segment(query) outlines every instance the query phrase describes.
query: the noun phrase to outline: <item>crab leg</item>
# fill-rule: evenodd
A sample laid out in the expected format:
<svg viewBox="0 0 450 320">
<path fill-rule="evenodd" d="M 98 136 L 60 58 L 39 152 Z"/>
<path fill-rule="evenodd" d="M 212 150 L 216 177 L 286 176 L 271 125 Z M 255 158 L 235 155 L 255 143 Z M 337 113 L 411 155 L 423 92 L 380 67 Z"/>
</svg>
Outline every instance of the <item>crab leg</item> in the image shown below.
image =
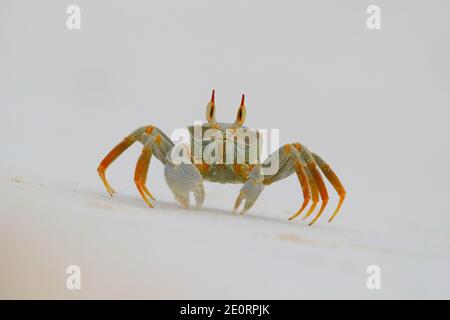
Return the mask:
<svg viewBox="0 0 450 320">
<path fill-rule="evenodd" d="M 289 222 L 295 218 L 301 214 L 306 207 L 309 202 L 311 198 L 310 189 L 307 176 L 304 167 L 304 162 L 297 150 L 294 147 L 293 151 L 296 157 L 294 161 L 294 167 L 300 184 L 302 188 L 303 197 L 304 199 L 301 207 L 294 215 L 289 218 Z"/>
<path fill-rule="evenodd" d="M 278 171 L 272 175 L 265 175 L 264 177 L 263 184 L 267 185 L 285 178 L 295 171 L 302 189 L 304 200 L 299 210 L 294 215 L 289 218 L 290 221 L 300 215 L 308 204 L 311 197 L 307 174 L 305 170 L 308 170 L 304 160 L 299 152 L 300 148 L 300 145 L 294 144 L 286 144 L 280 148 L 274 153 L 269 156 L 263 164 L 263 167 L 267 167 L 271 165 L 271 162 L 275 160 L 274 157 L 278 156 Z"/>
<path fill-rule="evenodd" d="M 319 156 L 313 153 L 312 154 L 313 156 L 318 165 L 325 176 L 330 182 L 340 197 L 338 205 L 328 222 L 332 221 L 339 211 L 345 198 L 346 193 L 345 189 L 339 179 L 335 173 L 331 168 L 329 164 L 328 164 Z"/>
<path fill-rule="evenodd" d="M 319 211 L 319 213 L 311 224 L 315 222 L 320 216 L 324 210 L 328 201 L 328 194 L 323 180 L 320 173 L 316 168 L 317 164 L 307 148 L 298 143 L 284 145 L 278 150 L 279 164 L 279 168 L 276 174 L 264 176 L 263 184 L 267 185 L 279 180 L 284 179 L 295 171 L 299 179 L 302 188 L 304 200 L 300 208 L 289 220 L 292 220 L 301 214 L 311 199 L 314 200 L 304 219 L 313 213 L 319 199 L 319 194 L 322 199 L 322 205 Z M 263 163 L 263 167 L 268 166 L 273 159 L 274 153 Z"/>
<path fill-rule="evenodd" d="M 152 126 L 145 126 L 137 129 L 127 136 L 108 153 L 101 162 L 98 167 L 97 170 L 101 179 L 103 182 L 108 193 L 112 196 L 115 192 L 107 181 L 105 173 L 110 164 L 115 160 L 127 149 L 136 141 L 141 141 L 142 137 L 148 135 L 153 131 L 154 127 Z"/>
<path fill-rule="evenodd" d="M 173 145 L 170 140 L 169 140 L 160 133 L 155 133 L 153 126 L 152 129 L 146 131 L 148 138 L 145 142 L 140 156 L 136 164 L 134 180 L 137 188 L 140 194 L 143 199 L 149 206 L 153 208 L 153 206 L 147 198 L 146 196 L 150 197 L 152 200 L 156 200 L 147 188 L 146 185 L 148 171 L 151 159 L 153 154 L 164 163 L 167 163 L 167 159 L 165 157 Z"/>
<path fill-rule="evenodd" d="M 146 195 L 147 194 L 145 186 L 145 181 L 148 170 L 149 164 L 152 154 L 151 149 L 145 145 L 138 160 L 136 166 L 134 180 L 137 188 L 143 199 L 149 206 L 153 208 L 153 206 L 147 198 Z M 149 196 L 154 199 L 150 194 Z"/>
<path fill-rule="evenodd" d="M 307 163 L 307 165 L 317 186 L 322 202 L 321 208 L 314 218 L 309 224 L 310 225 L 314 224 L 321 215 L 325 208 L 328 202 L 329 198 L 325 183 L 318 169 L 317 168 L 317 164 L 314 159 L 310 152 L 307 148 L 302 148 L 302 152 L 305 156 Z"/>
<path fill-rule="evenodd" d="M 262 184 L 267 185 L 285 178 L 289 176 L 295 172 L 301 185 L 304 199 L 300 208 L 294 215 L 289 218 L 290 221 L 299 216 L 305 209 L 312 199 L 312 203 L 302 220 L 307 219 L 315 210 L 319 200 L 323 200 L 317 213 L 309 224 L 310 225 L 314 224 L 320 217 L 324 211 L 329 201 L 328 191 L 322 174 L 326 177 L 338 194 L 340 198 L 338 205 L 328 222 L 332 221 L 339 211 L 345 198 L 346 192 L 342 184 L 337 176 L 327 163 L 317 155 L 310 152 L 307 147 L 299 143 L 287 144 L 279 148 L 276 152 L 271 154 L 262 164 L 263 169 L 269 167 L 274 160 L 277 160 L 273 157 L 278 156 L 278 169 L 276 173 L 272 174 L 264 175 Z M 237 203 L 243 200 L 241 196 L 237 198 Z"/>
<path fill-rule="evenodd" d="M 151 156 L 153 155 L 164 164 L 168 163 L 167 157 L 168 153 L 174 145 L 170 138 L 159 129 L 151 125 L 147 125 L 136 129 L 127 136 L 108 153 L 100 163 L 97 170 L 102 181 L 108 193 L 112 196 L 115 192 L 111 187 L 106 178 L 105 172 L 112 162 L 118 158 L 121 154 L 135 142 L 138 141 L 144 145 L 141 155 L 136 166 L 135 177 L 136 184 L 140 193 L 146 195 L 155 201 L 155 199 L 145 185 Z M 151 206 L 151 205 L 145 196 L 144 200 Z"/>
<path fill-rule="evenodd" d="M 106 178 L 105 172 L 109 165 L 121 155 L 126 149 L 132 145 L 136 141 L 129 137 L 125 137 L 124 139 L 109 152 L 101 162 L 97 170 L 101 179 L 103 182 L 108 193 L 112 196 L 115 192 L 108 182 Z"/>
<path fill-rule="evenodd" d="M 306 214 L 303 218 L 303 220 L 307 219 L 312 213 L 316 207 L 319 200 L 319 197 L 318 188 L 315 182 L 309 169 L 306 167 L 305 169 L 308 179 L 312 195 L 312 204 L 310 208 Z"/>
<path fill-rule="evenodd" d="M 141 178 L 142 184 L 142 188 L 145 193 L 153 200 L 157 200 L 154 197 L 147 188 L 146 186 L 147 176 L 151 158 L 151 150 L 150 152 L 150 156 L 146 162 L 142 174 Z"/>
</svg>

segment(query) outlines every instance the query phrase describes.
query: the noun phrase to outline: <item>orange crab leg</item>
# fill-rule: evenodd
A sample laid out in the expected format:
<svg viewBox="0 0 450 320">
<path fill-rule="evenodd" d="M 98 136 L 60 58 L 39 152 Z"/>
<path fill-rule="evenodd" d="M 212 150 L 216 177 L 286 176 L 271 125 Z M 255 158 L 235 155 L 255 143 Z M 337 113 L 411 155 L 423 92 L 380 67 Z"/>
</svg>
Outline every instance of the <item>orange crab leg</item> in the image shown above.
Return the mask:
<svg viewBox="0 0 450 320">
<path fill-rule="evenodd" d="M 334 212 L 328 221 L 328 223 L 332 221 L 339 211 L 344 201 L 346 194 L 346 192 L 339 179 L 332 169 L 330 168 L 328 172 L 327 173 L 323 172 L 327 178 L 331 183 L 337 192 L 340 198 L 337 206 Z"/>
<path fill-rule="evenodd" d="M 308 168 L 310 169 L 312 176 L 316 182 L 319 193 L 322 200 L 322 204 L 320 209 L 319 211 L 314 218 L 309 224 L 310 225 L 314 224 L 321 215 L 325 208 L 327 204 L 329 199 L 327 190 L 323 179 L 319 171 L 318 171 L 316 166 L 317 166 L 315 162 L 312 162 L 308 164 Z"/>
<path fill-rule="evenodd" d="M 141 178 L 142 182 L 142 186 L 143 190 L 152 200 L 156 200 L 149 190 L 148 190 L 146 186 L 147 176 L 151 158 L 151 154 L 150 152 L 150 157 L 147 159 L 149 160 L 144 163 L 145 167 L 143 169 Z"/>
<path fill-rule="evenodd" d="M 295 218 L 301 214 L 304 209 L 305 209 L 311 198 L 310 190 L 307 176 L 302 163 L 299 162 L 301 161 L 295 161 L 294 164 L 295 170 L 301 186 L 302 188 L 303 197 L 304 199 L 301 207 L 293 216 L 289 218 L 289 222 Z"/>
<path fill-rule="evenodd" d="M 105 188 L 112 197 L 115 192 L 108 182 L 106 178 L 105 172 L 111 163 L 115 160 L 129 147 L 136 141 L 126 137 L 108 153 L 105 157 L 101 162 L 97 169 L 99 175 L 104 184 Z"/>
<path fill-rule="evenodd" d="M 307 219 L 312 213 L 316 207 L 319 200 L 319 195 L 317 186 L 308 168 L 305 168 L 305 170 L 307 174 L 310 187 L 312 196 L 312 204 L 310 208 L 306 214 L 303 218 L 303 220 Z"/>
<path fill-rule="evenodd" d="M 320 168 L 323 173 L 333 186 L 340 198 L 337 207 L 328 222 L 332 221 L 339 211 L 342 205 L 345 198 L 346 193 L 345 189 L 339 179 L 335 173 L 331 168 L 329 164 L 328 164 L 316 154 L 313 154 L 313 156 Z"/>
<path fill-rule="evenodd" d="M 150 193 L 145 186 L 145 183 L 149 166 L 150 161 L 152 154 L 150 147 L 144 147 L 138 160 L 136 166 L 134 180 L 137 188 L 143 199 L 149 206 L 153 208 L 153 206 L 147 198 L 146 193 L 150 198 L 154 199 Z"/>
<path fill-rule="evenodd" d="M 295 161 L 294 163 L 294 167 L 296 171 L 298 177 L 303 189 L 306 184 L 308 187 L 308 193 L 305 197 L 305 192 L 303 193 L 304 199 L 302 206 L 298 212 L 292 217 L 288 220 L 291 220 L 302 213 L 311 198 L 311 191 L 312 193 L 312 198 L 313 202 L 309 210 L 303 220 L 311 214 L 315 208 L 319 199 L 318 190 L 310 171 L 307 166 L 304 165 L 304 161 L 300 154 L 302 152 L 303 146 L 299 143 L 295 143 L 291 145 L 295 148 L 292 149 L 294 153 L 297 157 L 297 161 L 301 162 L 299 163 L 302 167 L 300 169 Z M 307 182 L 302 183 L 301 179 L 302 180 Z M 299 170 L 302 169 L 303 173 Z M 300 176 L 304 174 L 304 177 Z"/>
</svg>

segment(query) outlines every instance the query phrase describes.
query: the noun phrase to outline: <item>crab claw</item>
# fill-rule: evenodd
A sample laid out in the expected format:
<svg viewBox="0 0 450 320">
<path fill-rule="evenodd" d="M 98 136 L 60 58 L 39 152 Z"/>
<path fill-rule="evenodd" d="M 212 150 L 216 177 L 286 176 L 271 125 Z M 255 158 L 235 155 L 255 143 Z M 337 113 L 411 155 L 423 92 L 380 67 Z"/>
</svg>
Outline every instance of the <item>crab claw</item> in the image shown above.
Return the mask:
<svg viewBox="0 0 450 320">
<path fill-rule="evenodd" d="M 236 214 L 239 207 L 244 199 L 246 200 L 244 207 L 240 213 L 240 215 L 244 215 L 253 205 L 257 199 L 264 188 L 262 181 L 261 171 L 259 167 L 255 167 L 251 172 L 249 178 L 242 187 L 240 191 L 239 195 L 236 200 L 233 212 L 233 214 Z"/>
<path fill-rule="evenodd" d="M 250 182 L 249 184 L 245 183 L 235 203 L 233 214 L 236 214 L 239 207 L 244 199 L 246 200 L 245 203 L 244 208 L 241 210 L 240 215 L 244 215 L 253 205 L 259 196 L 259 195 L 263 189 L 263 185 L 260 183 L 254 184 Z"/>
</svg>

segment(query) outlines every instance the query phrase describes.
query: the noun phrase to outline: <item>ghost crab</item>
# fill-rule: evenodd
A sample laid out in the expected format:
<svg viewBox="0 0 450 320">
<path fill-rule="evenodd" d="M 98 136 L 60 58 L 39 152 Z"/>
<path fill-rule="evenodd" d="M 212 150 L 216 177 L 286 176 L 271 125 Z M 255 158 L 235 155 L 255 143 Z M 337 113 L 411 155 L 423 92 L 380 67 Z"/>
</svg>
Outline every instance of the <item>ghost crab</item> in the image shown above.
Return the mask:
<svg viewBox="0 0 450 320">
<path fill-rule="evenodd" d="M 295 172 L 299 180 L 303 195 L 303 202 L 300 209 L 288 219 L 292 220 L 301 214 L 312 199 L 312 204 L 303 219 L 307 218 L 314 212 L 320 197 L 322 201 L 320 209 L 308 225 L 312 225 L 322 214 L 329 200 L 328 192 L 320 171 L 328 180 L 339 195 L 339 202 L 329 221 L 330 223 L 338 212 L 344 200 L 346 192 L 338 177 L 324 160 L 305 146 L 299 143 L 286 144 L 270 155 L 264 162 L 260 162 L 259 156 L 260 150 L 256 148 L 256 162 L 249 161 L 250 140 L 245 140 L 241 146 L 232 144 L 231 149 L 222 145 L 216 149 L 219 145 L 212 136 L 205 139 L 196 135 L 194 126 L 188 127 L 191 138 L 191 146 L 181 146 L 189 160 L 180 163 L 174 161 L 173 155 L 176 146 L 167 135 L 158 128 L 152 125 L 147 125 L 137 129 L 127 136 L 107 154 L 98 167 L 97 171 L 108 193 L 112 196 L 115 192 L 111 187 L 106 179 L 105 172 L 109 165 L 137 140 L 144 145 L 135 169 L 134 180 L 137 188 L 143 200 L 153 209 L 153 206 L 149 199 L 156 200 L 146 186 L 147 175 L 152 154 L 164 165 L 165 180 L 176 199 L 183 207 L 189 207 L 189 193 L 193 192 L 197 208 L 203 204 L 205 193 L 203 185 L 203 181 L 226 183 L 243 183 L 236 201 L 233 213 L 237 211 L 244 199 L 245 204 L 240 214 L 247 212 L 255 202 L 265 186 L 289 176 Z M 251 132 L 256 133 L 257 141 L 259 147 L 259 136 L 257 132 L 243 126 L 246 116 L 244 94 L 234 123 L 218 123 L 215 118 L 215 93 L 213 89 L 211 98 L 206 108 L 206 117 L 207 123 L 200 125 L 202 130 L 215 129 L 227 141 L 236 140 L 236 136 L 230 138 L 228 134 L 242 129 L 245 135 Z M 204 152 L 212 149 L 217 150 L 216 155 L 226 148 L 227 158 L 230 151 L 232 161 L 225 164 L 217 161 L 218 157 L 206 161 L 203 157 Z M 266 169 L 270 167 L 275 160 L 277 164 L 276 171 L 270 174 L 265 173 Z M 240 162 L 236 161 L 239 150 L 244 153 L 244 160 Z M 200 157 L 195 156 L 198 147 L 201 149 Z"/>
</svg>

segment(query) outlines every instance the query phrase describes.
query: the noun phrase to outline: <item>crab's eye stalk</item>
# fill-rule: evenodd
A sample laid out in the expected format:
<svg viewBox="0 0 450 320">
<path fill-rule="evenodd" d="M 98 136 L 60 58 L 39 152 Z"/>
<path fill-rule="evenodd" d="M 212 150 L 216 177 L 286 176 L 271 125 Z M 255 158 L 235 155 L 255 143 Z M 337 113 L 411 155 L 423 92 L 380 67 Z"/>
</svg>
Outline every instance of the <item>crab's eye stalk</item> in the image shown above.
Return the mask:
<svg viewBox="0 0 450 320">
<path fill-rule="evenodd" d="M 243 93 L 240 106 L 238 110 L 236 119 L 235 124 L 236 127 L 241 127 L 245 121 L 246 115 L 245 100 L 245 96 Z"/>
<path fill-rule="evenodd" d="M 213 90 L 212 93 L 211 100 L 208 104 L 206 110 L 206 120 L 209 122 L 207 123 L 214 124 L 215 122 L 215 90 Z"/>
</svg>

